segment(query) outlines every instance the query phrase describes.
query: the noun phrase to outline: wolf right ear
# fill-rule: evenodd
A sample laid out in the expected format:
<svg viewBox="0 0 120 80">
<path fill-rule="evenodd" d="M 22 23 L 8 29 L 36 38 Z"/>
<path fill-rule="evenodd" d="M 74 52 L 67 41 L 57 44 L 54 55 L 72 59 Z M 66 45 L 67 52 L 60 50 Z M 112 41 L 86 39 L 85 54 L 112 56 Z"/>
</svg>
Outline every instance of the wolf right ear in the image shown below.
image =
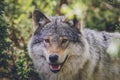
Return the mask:
<svg viewBox="0 0 120 80">
<path fill-rule="evenodd" d="M 82 20 L 78 20 L 75 15 L 73 19 L 73 24 L 74 28 L 76 28 L 82 35 L 83 31 L 83 25 Z"/>
<path fill-rule="evenodd" d="M 41 29 L 46 23 L 50 22 L 50 21 L 43 13 L 38 10 L 34 10 L 33 13 L 32 17 L 34 22 L 35 30 L 39 31 L 37 30 Z M 35 31 L 35 32 L 36 32 L 37 31 Z"/>
<path fill-rule="evenodd" d="M 83 32 L 83 25 L 82 20 L 78 20 L 74 14 L 74 18 L 71 20 L 70 20 L 67 18 L 63 21 L 68 24 L 73 28 L 75 29 L 82 34 Z"/>
</svg>

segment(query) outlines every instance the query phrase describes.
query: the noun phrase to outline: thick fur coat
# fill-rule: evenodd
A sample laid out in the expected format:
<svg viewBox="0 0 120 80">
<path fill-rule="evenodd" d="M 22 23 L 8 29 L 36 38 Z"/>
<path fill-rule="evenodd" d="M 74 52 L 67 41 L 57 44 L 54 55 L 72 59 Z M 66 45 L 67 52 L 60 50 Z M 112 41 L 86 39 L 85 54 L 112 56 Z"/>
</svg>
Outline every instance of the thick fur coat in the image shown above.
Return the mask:
<svg viewBox="0 0 120 80">
<path fill-rule="evenodd" d="M 38 72 L 41 79 L 42 80 L 120 80 L 120 62 L 119 58 L 112 60 L 110 56 L 107 51 L 108 48 L 113 38 L 117 38 L 120 39 L 120 34 L 115 33 L 99 32 L 94 30 L 86 29 L 82 29 L 82 28 L 79 23 L 75 18 L 73 21 L 74 22 L 69 21 L 65 21 L 65 18 L 63 17 L 52 17 L 48 19 L 46 16 L 37 10 L 35 10 L 33 14 L 33 18 L 35 26 L 34 28 L 35 30 L 29 42 L 28 47 L 29 54 L 33 61 L 36 71 Z M 54 64 L 62 63 L 62 65 L 60 65 L 60 70 L 56 72 L 54 69 L 51 72 L 50 66 L 53 66 L 52 63 L 49 58 L 51 54 L 54 54 L 58 55 L 58 59 Z M 67 38 L 67 41 L 65 41 L 62 37 L 62 41 L 61 44 L 58 45 L 58 44 L 60 36 Z M 50 41 L 47 41 L 49 40 L 45 38 L 49 36 L 50 34 Z M 51 41 L 51 37 L 52 35 L 52 39 Z M 58 46 L 56 47 L 57 44 Z"/>
</svg>

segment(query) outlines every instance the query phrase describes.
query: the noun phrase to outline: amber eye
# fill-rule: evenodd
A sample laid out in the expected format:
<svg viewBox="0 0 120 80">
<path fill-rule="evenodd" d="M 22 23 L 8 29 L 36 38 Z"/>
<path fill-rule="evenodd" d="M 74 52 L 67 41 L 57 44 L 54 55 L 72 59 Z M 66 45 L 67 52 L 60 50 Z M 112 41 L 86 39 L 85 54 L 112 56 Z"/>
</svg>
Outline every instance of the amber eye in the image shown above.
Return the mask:
<svg viewBox="0 0 120 80">
<path fill-rule="evenodd" d="M 69 40 L 67 39 L 63 39 L 61 43 L 62 43 L 62 44 L 67 42 Z"/>
<path fill-rule="evenodd" d="M 44 39 L 44 40 L 46 43 L 50 43 L 50 40 L 48 39 Z"/>
</svg>

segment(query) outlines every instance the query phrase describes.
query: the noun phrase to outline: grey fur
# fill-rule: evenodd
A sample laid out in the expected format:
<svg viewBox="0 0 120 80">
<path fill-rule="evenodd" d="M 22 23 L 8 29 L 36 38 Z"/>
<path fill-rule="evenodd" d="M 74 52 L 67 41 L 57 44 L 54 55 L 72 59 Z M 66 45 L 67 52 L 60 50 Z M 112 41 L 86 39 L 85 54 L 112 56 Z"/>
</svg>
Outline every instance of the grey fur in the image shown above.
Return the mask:
<svg viewBox="0 0 120 80">
<path fill-rule="evenodd" d="M 83 29 L 82 32 L 82 34 L 68 24 L 64 22 L 63 22 L 65 18 L 61 17 L 53 17 L 49 19 L 52 21 L 44 25 L 41 29 L 37 31 L 37 33 L 32 36 L 29 42 L 28 47 L 29 54 L 33 61 L 37 72 L 38 72 L 41 79 L 42 80 L 120 80 L 120 60 L 115 60 L 113 61 L 110 57 L 110 56 L 107 52 L 107 50 L 114 36 L 116 36 L 116 33 L 99 32 L 94 30 L 87 29 Z M 50 71 L 49 65 L 47 61 L 46 60 L 46 48 L 43 41 L 47 36 L 52 35 L 54 38 L 56 42 L 60 36 L 64 36 L 66 37 L 70 40 L 69 44 L 65 51 L 67 52 L 69 56 L 68 58 L 65 62 L 62 69 L 57 73 L 54 73 Z M 120 34 L 117 34 L 119 37 L 120 35 Z"/>
</svg>

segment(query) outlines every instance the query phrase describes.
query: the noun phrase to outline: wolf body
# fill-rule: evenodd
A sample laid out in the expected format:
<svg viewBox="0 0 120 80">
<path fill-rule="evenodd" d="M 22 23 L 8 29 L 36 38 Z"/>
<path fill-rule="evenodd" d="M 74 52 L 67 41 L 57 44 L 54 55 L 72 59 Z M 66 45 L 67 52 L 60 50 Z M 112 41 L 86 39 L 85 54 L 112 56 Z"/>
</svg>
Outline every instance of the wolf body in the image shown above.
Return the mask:
<svg viewBox="0 0 120 80">
<path fill-rule="evenodd" d="M 41 79 L 42 80 L 120 80 L 120 62 L 119 58 L 114 60 L 113 61 L 107 51 L 108 48 L 112 40 L 116 35 L 120 38 L 120 34 L 103 32 L 99 32 L 94 30 L 86 29 L 82 29 L 82 28 L 79 22 L 75 19 L 72 20 L 74 21 L 69 21 L 64 18 L 66 17 L 60 17 L 62 16 L 56 17 L 52 17 L 48 19 L 44 14 L 37 10 L 36 9 L 33 13 L 34 27 L 35 30 L 29 42 L 28 47 L 29 54 L 32 59 L 37 72 L 38 72 Z"/>
</svg>

